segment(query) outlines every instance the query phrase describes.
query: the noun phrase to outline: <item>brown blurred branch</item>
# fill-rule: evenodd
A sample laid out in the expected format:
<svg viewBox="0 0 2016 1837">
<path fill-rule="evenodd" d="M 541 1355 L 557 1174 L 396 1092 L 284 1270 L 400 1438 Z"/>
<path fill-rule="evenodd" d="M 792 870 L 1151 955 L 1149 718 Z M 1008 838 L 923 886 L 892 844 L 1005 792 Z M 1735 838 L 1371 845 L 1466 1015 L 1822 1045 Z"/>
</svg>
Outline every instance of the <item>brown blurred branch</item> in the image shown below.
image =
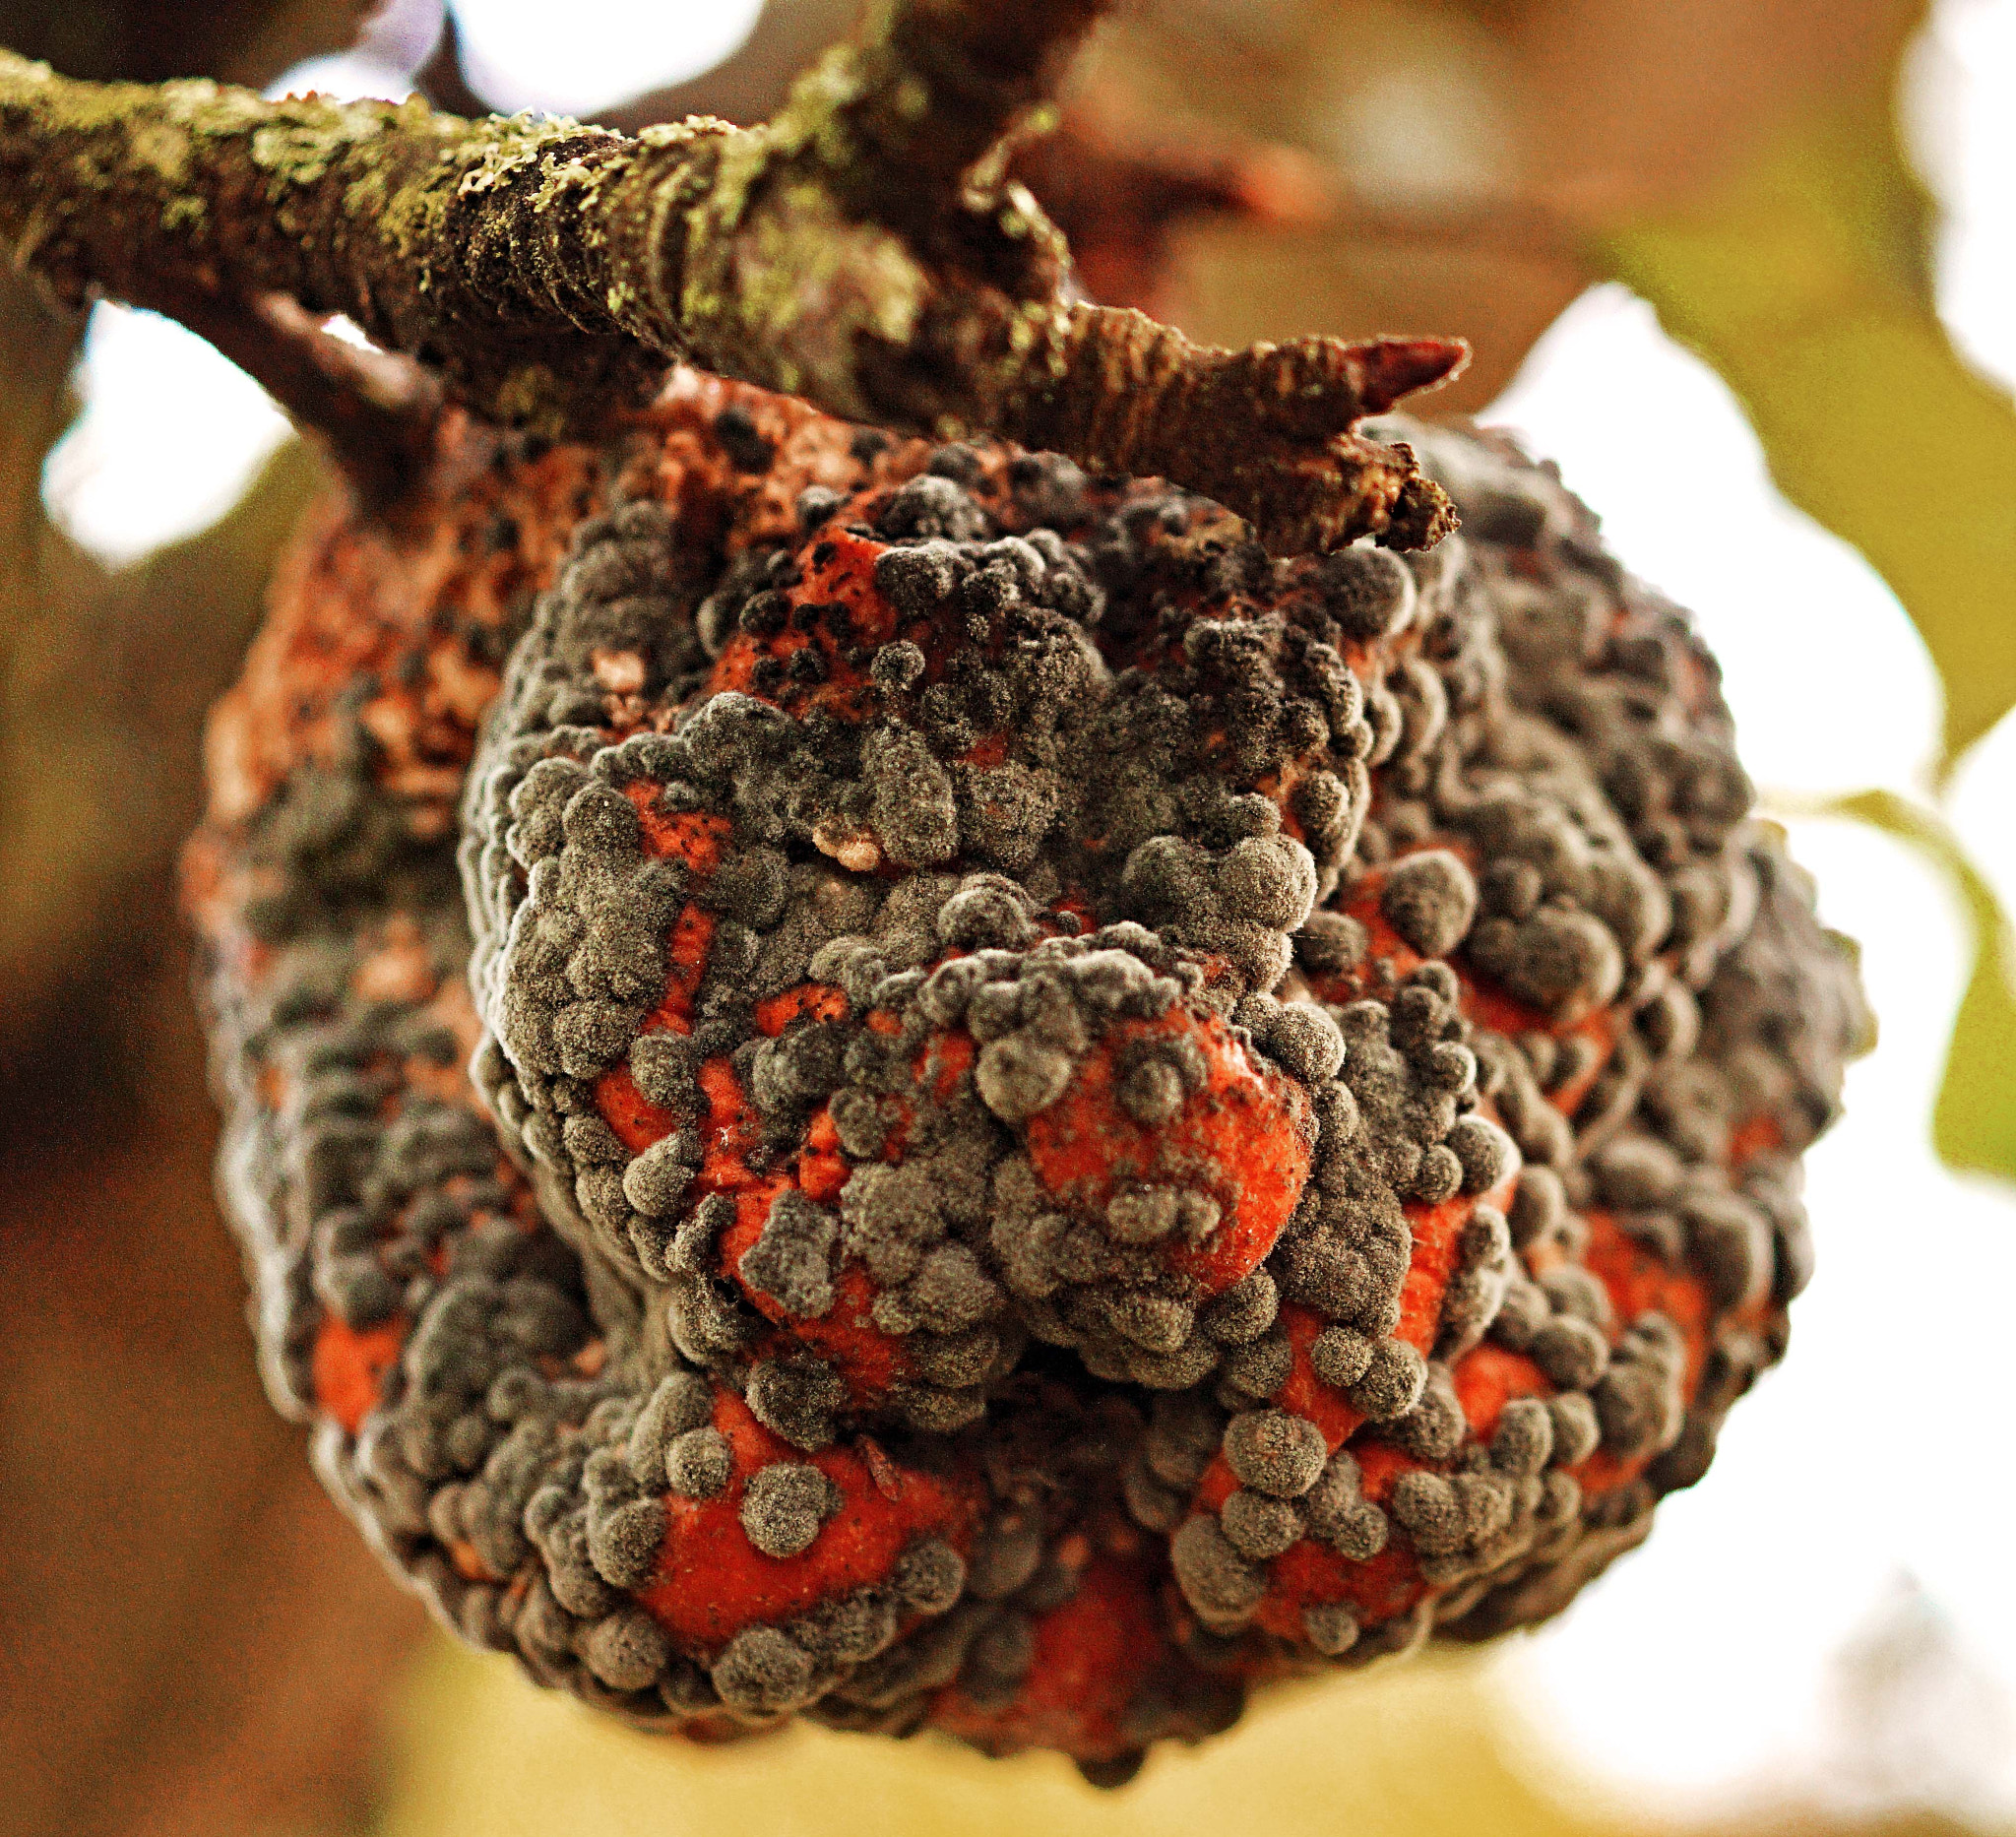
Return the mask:
<svg viewBox="0 0 2016 1837">
<path fill-rule="evenodd" d="M 70 298 L 96 287 L 174 310 L 177 295 L 286 293 L 310 313 L 348 312 L 380 345 L 420 355 L 485 413 L 554 429 L 598 422 L 650 388 L 670 356 L 809 398 L 835 413 L 941 435 L 988 429 L 1105 470 L 1156 473 L 1225 499 L 1276 548 L 1331 547 L 1367 533 L 1407 547 L 1429 543 L 1450 524 L 1447 504 L 1404 452 L 1350 437 L 1351 422 L 1455 368 L 1463 348 L 1443 341 L 1304 342 L 1232 353 L 1202 348 L 1139 317 L 1067 303 L 1065 245 L 1023 188 L 991 176 L 983 157 L 1047 92 L 1105 0 L 898 0 L 802 79 L 774 120 L 752 131 L 702 118 L 631 138 L 571 123 L 454 119 L 416 105 L 260 99 L 208 86 L 82 87 L 13 59 L 0 64 L 0 228 L 25 262 Z"/>
<path fill-rule="evenodd" d="M 443 6 L 440 32 L 426 58 L 413 74 L 414 89 L 431 106 L 452 114 L 473 117 L 492 112 L 489 101 L 472 87 L 465 68 L 459 26 L 453 9 Z"/>
<path fill-rule="evenodd" d="M 135 937 L 158 931 L 168 864 L 197 809 L 198 736 L 204 710 L 231 677 L 260 613 L 272 559 L 325 474 L 297 443 L 275 455 L 236 507 L 211 529 L 110 576 L 49 530 L 38 532 L 39 566 L 13 579 L 0 637 L 0 1070 L 40 1027 L 60 1023 L 80 978 L 131 951 Z"/>
<path fill-rule="evenodd" d="M 1017 147 L 1010 171 L 1030 188 L 1069 241 L 1079 284 L 1090 298 L 1166 316 L 1182 231 L 1203 222 L 1245 223 L 1282 236 L 1354 247 L 1500 254 L 1515 260 L 1578 263 L 1584 232 L 1567 215 L 1540 200 L 1516 197 L 1392 199 L 1352 183 L 1325 161 L 1290 146 L 1214 131 L 1174 133 L 1124 125 L 1124 113 L 1097 95 L 1074 102 L 1056 131 Z"/>
<path fill-rule="evenodd" d="M 777 111 L 796 75 L 852 30 L 861 11 L 860 0 L 767 0 L 745 42 L 720 64 L 688 80 L 635 97 L 598 116 L 601 125 L 633 135 L 652 125 L 706 113 L 748 127 Z"/>
<path fill-rule="evenodd" d="M 0 0 L 0 40 L 77 77 L 125 79 L 148 82 L 202 74 L 260 88 L 302 59 L 345 50 L 383 0 L 209 0 L 198 6 L 155 0 Z"/>
<path fill-rule="evenodd" d="M 162 285 L 157 303 L 257 380 L 299 426 L 322 439 L 364 505 L 375 510 L 398 502 L 430 455 L 440 392 L 416 365 L 391 354 L 353 345 L 327 332 L 286 294 L 246 301 L 216 290 L 177 290 Z"/>
</svg>

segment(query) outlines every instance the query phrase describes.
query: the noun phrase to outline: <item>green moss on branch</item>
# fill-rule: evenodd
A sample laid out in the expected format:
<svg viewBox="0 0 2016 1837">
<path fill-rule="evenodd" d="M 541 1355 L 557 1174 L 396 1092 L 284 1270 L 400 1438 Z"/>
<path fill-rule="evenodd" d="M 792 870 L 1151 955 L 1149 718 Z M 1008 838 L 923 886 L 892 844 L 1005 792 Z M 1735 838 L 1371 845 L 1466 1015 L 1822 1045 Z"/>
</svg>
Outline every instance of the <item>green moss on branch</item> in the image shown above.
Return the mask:
<svg viewBox="0 0 2016 1837">
<path fill-rule="evenodd" d="M 557 433 L 595 427 L 648 396 L 674 357 L 810 400 L 831 412 L 941 436 L 992 430 L 1104 470 L 1159 473 L 1228 502 L 1277 549 L 1328 548 L 1365 534 L 1415 547 L 1449 527 L 1448 507 L 1404 452 L 1352 436 L 1351 422 L 1452 369 L 1462 348 L 1445 341 L 1306 342 L 1234 353 L 1199 348 L 1150 319 L 1070 303 L 1068 249 L 1027 192 L 994 176 L 988 152 L 1040 98 L 1106 0 L 897 0 L 802 78 L 774 121 L 747 131 L 702 116 L 631 137 L 547 116 L 465 121 L 410 102 L 264 99 L 209 81 L 148 86 L 83 84 L 0 52 L 0 233 L 24 265 L 73 301 L 99 291 L 185 317 L 188 300 L 251 303 L 281 293 L 312 315 L 346 314 L 383 347 L 418 357 L 481 413 Z M 317 391 L 307 417 L 327 417 L 327 392 Z"/>
</svg>

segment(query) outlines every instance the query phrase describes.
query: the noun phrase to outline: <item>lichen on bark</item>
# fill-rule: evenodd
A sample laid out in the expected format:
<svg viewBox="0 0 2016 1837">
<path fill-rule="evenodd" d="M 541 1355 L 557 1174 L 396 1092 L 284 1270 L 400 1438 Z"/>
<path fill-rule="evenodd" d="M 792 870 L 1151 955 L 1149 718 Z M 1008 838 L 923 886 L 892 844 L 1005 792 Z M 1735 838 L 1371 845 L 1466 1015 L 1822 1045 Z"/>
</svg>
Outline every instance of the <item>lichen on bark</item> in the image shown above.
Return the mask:
<svg viewBox="0 0 2016 1837">
<path fill-rule="evenodd" d="M 480 413 L 557 434 L 593 427 L 648 399 L 673 358 L 805 398 L 834 413 L 944 438 L 990 431 L 1104 471 L 1157 474 L 1224 500 L 1275 550 L 1327 549 L 1365 536 L 1399 546 L 1425 546 L 1452 525 L 1448 504 L 1405 451 L 1354 436 L 1353 422 L 1450 373 L 1465 353 L 1450 340 L 1308 341 L 1232 352 L 1196 346 L 1167 326 L 1077 299 L 1064 239 L 993 155 L 1040 104 L 1105 0 L 893 0 L 802 77 L 772 122 L 745 130 L 703 116 L 628 136 L 543 115 L 466 121 L 416 101 L 268 100 L 213 82 L 89 85 L 0 52 L 0 231 L 19 263 L 74 303 L 99 293 L 220 322 L 279 293 L 314 317 L 345 313 L 386 349 L 411 354 Z M 326 414 L 324 390 L 290 405 L 312 421 Z"/>
</svg>

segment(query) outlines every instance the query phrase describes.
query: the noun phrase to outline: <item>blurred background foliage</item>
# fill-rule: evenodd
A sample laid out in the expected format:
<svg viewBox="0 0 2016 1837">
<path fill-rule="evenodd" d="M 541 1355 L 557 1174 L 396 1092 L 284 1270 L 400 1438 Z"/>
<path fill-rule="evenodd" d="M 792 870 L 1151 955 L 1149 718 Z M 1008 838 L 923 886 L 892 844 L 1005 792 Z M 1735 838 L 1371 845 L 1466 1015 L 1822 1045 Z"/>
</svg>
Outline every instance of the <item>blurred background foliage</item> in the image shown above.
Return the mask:
<svg viewBox="0 0 2016 1837">
<path fill-rule="evenodd" d="M 1712 1818 L 1598 1797 L 1508 1706 L 1480 1658 L 1439 1659 L 1291 1694 L 1201 1754 L 1162 1757 L 1132 1790 L 1101 1799 L 1046 1756 L 993 1766 L 944 1745 L 888 1746 L 806 1731 L 732 1752 L 670 1751 L 529 1690 L 507 1669 L 436 1643 L 316 1490 L 297 1441 L 257 1396 L 233 1256 L 209 1197 L 210 1116 L 168 870 L 197 804 L 200 713 L 237 668 L 275 553 L 321 473 L 306 445 L 284 445 L 212 528 L 114 568 L 71 541 L 43 506 L 44 462 L 77 411 L 71 381 L 82 330 L 0 274 L 0 1088 L 17 1122 L 0 1146 L 0 1772 L 8 1817 L 26 1832 L 615 1836 L 630 1832 L 1135 1831 L 1351 1829 L 1354 1833 L 1986 1830 L 1969 1784 L 2012 1733 L 1948 1624 L 1907 1587 L 1840 1660 L 1816 1759 L 1798 1779 L 1751 1789 Z M 1944 685 L 1943 748 L 1913 795 L 1873 785 L 1826 807 L 1906 841 L 1950 880 L 1975 943 L 1932 1127 L 1948 1165 L 2016 1180 L 2016 954 L 1992 885 L 1957 843 L 1940 805 L 1962 758 L 2016 705 L 2016 412 L 1956 350 L 1934 308 L 1935 208 L 1899 140 L 1899 80 L 1926 20 L 1922 0 L 1135 0 L 1078 72 L 1057 139 L 1025 150 L 1022 169 L 1072 233 L 1089 287 L 1224 343 L 1311 331 L 1458 331 L 1476 347 L 1471 371 L 1429 407 L 1458 415 L 1499 397 L 1547 328 L 1594 284 L 1623 282 L 1723 377 L 1750 418 L 1779 490 L 1869 560 L 1908 609 Z M 83 77 L 208 74 L 260 86 L 358 39 L 390 78 L 461 110 L 516 104 L 433 0 L 0 0 L 0 40 Z M 626 128 L 698 110 L 756 119 L 809 55 L 850 24 L 854 0 L 770 0 L 746 42 L 708 72 L 599 111 Z M 1707 475 L 1671 510 L 1716 541 L 1720 480 Z M 720 30 L 710 8 L 664 1 L 700 39 Z M 1876 721 L 1889 686 L 1876 680 L 1842 722 Z"/>
</svg>

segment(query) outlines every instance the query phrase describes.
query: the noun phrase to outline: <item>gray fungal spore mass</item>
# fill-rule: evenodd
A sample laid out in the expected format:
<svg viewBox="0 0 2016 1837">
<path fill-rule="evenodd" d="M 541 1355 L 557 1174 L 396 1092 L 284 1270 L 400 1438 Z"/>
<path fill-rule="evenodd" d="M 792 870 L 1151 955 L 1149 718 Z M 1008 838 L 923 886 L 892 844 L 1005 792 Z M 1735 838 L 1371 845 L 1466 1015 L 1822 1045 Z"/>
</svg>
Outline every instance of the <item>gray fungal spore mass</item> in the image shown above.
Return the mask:
<svg viewBox="0 0 2016 1837">
<path fill-rule="evenodd" d="M 1156 1743 L 1223 1731 L 1254 1683 L 1543 1618 L 1647 1532 L 1658 1497 L 1704 1475 L 1724 1413 L 1785 1347 L 1787 1307 L 1811 1269 L 1797 1157 L 1835 1113 L 1843 1062 L 1866 1029 L 1853 971 L 1772 830 L 1754 820 L 1713 665 L 1684 616 L 1622 571 L 1557 479 L 1497 439 L 1396 422 L 1467 522 L 1433 552 L 1271 560 L 1216 505 L 998 447 L 893 443 L 754 391 L 689 375 L 605 449 L 529 446 L 451 422 L 428 487 L 396 525 L 324 512 L 284 570 L 271 625 L 214 725 L 212 813 L 187 857 L 228 1127 L 223 1183 L 251 1259 L 261 1350 L 277 1402 L 314 1425 L 319 1468 L 384 1557 L 462 1634 L 636 1724 L 725 1740 L 801 1714 L 851 1731 L 938 1730 L 995 1754 L 1051 1745 L 1114 1784 Z"/>
</svg>

